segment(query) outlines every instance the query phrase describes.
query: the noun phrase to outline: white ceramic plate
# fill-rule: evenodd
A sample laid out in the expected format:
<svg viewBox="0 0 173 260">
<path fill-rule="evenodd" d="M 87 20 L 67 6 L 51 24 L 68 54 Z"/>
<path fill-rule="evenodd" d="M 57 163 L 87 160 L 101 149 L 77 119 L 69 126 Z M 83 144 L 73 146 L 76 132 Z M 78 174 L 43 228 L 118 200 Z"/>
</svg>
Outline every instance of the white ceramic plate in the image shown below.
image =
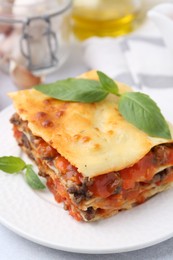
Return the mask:
<svg viewBox="0 0 173 260">
<path fill-rule="evenodd" d="M 22 175 L 11 175 L 0 172 L 0 222 L 18 234 L 30 240 L 49 247 L 67 251 L 82 253 L 109 253 L 129 251 L 149 246 L 165 240 L 173 236 L 173 189 L 156 196 L 144 204 L 130 210 L 122 212 L 115 216 L 99 222 L 91 223 L 79 223 L 69 216 L 67 211 L 63 210 L 62 206 L 55 202 L 52 195 L 47 191 L 37 192 L 33 191 L 25 182 Z M 29 161 L 20 151 L 12 135 L 11 126 L 9 123 L 9 118 L 14 112 L 11 106 L 0 113 L 0 156 L 9 155 L 20 156 L 26 160 Z"/>
</svg>

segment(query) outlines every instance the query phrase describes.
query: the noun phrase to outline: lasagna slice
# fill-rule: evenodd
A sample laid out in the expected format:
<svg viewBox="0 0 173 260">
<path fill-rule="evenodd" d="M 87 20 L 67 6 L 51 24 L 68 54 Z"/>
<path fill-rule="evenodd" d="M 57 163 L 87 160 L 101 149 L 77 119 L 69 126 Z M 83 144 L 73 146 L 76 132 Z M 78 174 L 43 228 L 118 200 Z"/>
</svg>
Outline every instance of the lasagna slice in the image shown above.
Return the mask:
<svg viewBox="0 0 173 260">
<path fill-rule="evenodd" d="M 16 112 L 10 120 L 13 125 L 14 135 L 18 144 L 25 153 L 35 162 L 39 169 L 39 174 L 47 179 L 47 185 L 58 203 L 63 202 L 65 208 L 77 221 L 93 221 L 109 217 L 123 210 L 131 208 L 146 201 L 148 199 L 156 194 L 173 186 L 173 144 L 172 140 L 150 137 L 145 133 L 126 121 L 119 113 L 117 105 L 118 97 L 109 94 L 103 101 L 91 104 L 74 102 L 67 102 L 53 99 L 33 89 L 29 89 L 9 94 L 13 100 Z M 94 72 L 89 72 L 81 76 L 83 77 L 97 80 L 97 74 Z M 121 94 L 126 91 L 131 91 L 130 88 L 118 82 Z"/>
</svg>

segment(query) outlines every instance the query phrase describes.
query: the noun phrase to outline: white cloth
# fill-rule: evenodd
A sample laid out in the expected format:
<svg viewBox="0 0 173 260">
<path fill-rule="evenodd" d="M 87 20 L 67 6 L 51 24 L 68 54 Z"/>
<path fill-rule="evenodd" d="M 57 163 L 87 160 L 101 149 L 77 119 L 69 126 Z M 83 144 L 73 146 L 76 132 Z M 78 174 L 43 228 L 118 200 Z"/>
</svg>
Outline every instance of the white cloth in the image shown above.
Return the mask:
<svg viewBox="0 0 173 260">
<path fill-rule="evenodd" d="M 167 120 L 173 122 L 172 116 L 173 106 L 172 100 L 173 98 L 173 57 L 166 46 L 159 31 L 153 23 L 148 19 L 138 30 L 131 34 L 123 37 L 115 38 L 91 38 L 83 42 L 84 61 L 88 68 L 89 69 L 96 69 L 104 72 L 111 77 L 118 81 L 126 83 L 147 94 L 155 100 Z"/>
<path fill-rule="evenodd" d="M 173 259 L 173 238 L 151 247 L 136 251 L 117 254 L 97 255 L 89 255 L 70 253 L 56 250 L 39 245 L 22 238 L 1 225 L 0 226 L 0 259 L 5 260 L 24 260 L 22 259 L 31 260 L 85 260 L 127 260 L 144 260 L 148 259 L 159 260 L 168 260 Z M 68 61 L 60 70 L 49 77 L 48 81 L 52 81 L 57 79 L 61 79 L 66 77 L 75 76 L 89 69 L 95 68 L 103 70 L 111 76 L 116 77 L 120 74 L 123 82 L 129 79 L 122 74 L 129 72 L 132 78 L 136 83 L 133 75 L 136 73 L 136 68 L 137 66 L 137 72 L 143 73 L 143 67 L 147 69 L 144 61 L 147 57 L 143 55 L 143 61 L 138 60 L 140 50 L 140 46 L 138 46 L 139 50 L 138 52 L 126 51 L 120 54 L 112 53 L 108 57 L 108 51 L 104 54 L 107 60 L 111 62 L 104 63 L 100 56 L 98 58 L 100 47 L 95 47 L 95 52 L 92 51 L 93 45 L 87 46 L 85 41 L 82 51 L 80 47 L 78 48 L 72 49 L 71 55 Z M 0 110 L 11 102 L 6 96 L 6 92 L 12 91 L 16 89 L 6 74 L 0 73 Z M 155 28 L 152 31 L 152 26 L 147 26 L 145 31 L 145 25 L 134 35 L 128 37 L 128 45 L 134 50 L 135 44 L 139 44 L 139 39 L 137 42 L 137 37 L 150 37 L 155 39 L 160 37 Z M 173 96 L 170 95 L 165 92 L 163 97 L 162 88 L 146 87 L 156 99 L 161 96 L 170 101 L 165 105 L 171 104 L 171 100 Z M 132 68 L 131 64 L 130 56 L 127 55 L 134 55 L 135 59 L 135 64 L 140 64 Z M 166 73 L 164 76 L 172 76 L 166 68 L 163 68 Z M 143 46 L 149 44 L 141 39 L 140 43 Z M 150 55 L 154 55 L 149 48 L 149 53 L 147 53 L 148 59 L 150 59 Z M 152 76 L 153 71 L 157 71 L 151 65 L 151 71 L 150 75 Z M 83 53 L 83 49 L 85 54 L 85 64 L 82 59 Z M 116 66 L 112 67 L 112 58 L 114 54 L 114 63 Z M 90 50 L 92 59 L 91 60 L 87 54 Z M 136 37 L 136 40 L 130 40 L 130 37 Z M 165 55 L 162 61 L 164 67 L 165 59 Z M 156 45 L 156 48 L 163 48 L 159 45 Z M 105 42 L 108 40 L 106 39 L 101 42 Z M 117 48 L 123 48 L 121 45 Z M 153 46 L 150 41 L 149 45 Z M 169 86 L 166 90 L 169 91 Z M 121 58 L 123 54 L 123 60 Z M 163 47 L 165 52 L 165 48 Z M 109 70 L 105 69 L 109 68 Z"/>
<path fill-rule="evenodd" d="M 84 56 L 84 60 L 89 69 L 95 69 L 103 71 L 112 77 L 120 81 L 122 81 L 140 88 L 144 87 L 157 88 L 166 88 L 173 87 L 173 58 L 166 47 L 160 34 L 156 27 L 148 19 L 148 22 L 136 32 L 124 37 L 114 38 L 91 38 L 83 43 Z"/>
</svg>

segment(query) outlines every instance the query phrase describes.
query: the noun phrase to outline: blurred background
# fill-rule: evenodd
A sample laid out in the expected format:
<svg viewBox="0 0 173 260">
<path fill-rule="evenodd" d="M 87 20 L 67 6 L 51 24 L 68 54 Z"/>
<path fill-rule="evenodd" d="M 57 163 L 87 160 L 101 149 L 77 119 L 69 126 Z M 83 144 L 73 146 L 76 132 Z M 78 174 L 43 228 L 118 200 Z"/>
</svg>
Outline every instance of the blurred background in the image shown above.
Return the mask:
<svg viewBox="0 0 173 260">
<path fill-rule="evenodd" d="M 69 77 L 74 77 L 88 70 L 95 69 L 101 70 L 116 80 L 124 82 L 150 95 L 158 104 L 168 121 L 172 122 L 173 72 L 173 0 L 48 0 L 0 0 L 0 111 L 12 103 L 8 97 L 7 93 L 21 89 L 26 89 L 41 83 L 50 82 Z M 158 259 L 173 259 L 173 253 L 172 248 L 173 238 L 158 245 L 133 252 L 109 256 L 84 256 L 62 252 L 39 246 L 15 235 L 0 225 L 0 252 L 1 259 L 14 259 L 37 259 L 106 259 Z M 6 114 L 2 112 L 2 120 Z"/>
<path fill-rule="evenodd" d="M 113 77 L 118 76 L 125 58 L 121 55 L 122 50 L 127 43 L 121 39 L 130 39 L 130 37 L 137 35 L 139 36 L 148 21 L 147 12 L 160 3 L 173 3 L 173 1 L 149 0 L 64 0 L 0 0 L 0 77 L 8 78 L 13 85 L 18 89 L 28 88 L 43 82 L 54 80 L 66 76 L 76 76 L 76 74 L 89 69 L 102 69 Z M 148 31 L 151 35 L 156 33 L 151 26 Z M 139 80 L 135 77 L 135 84 L 139 86 Z M 76 70 L 72 74 L 70 71 L 76 66 Z M 115 60 L 119 60 L 119 64 L 115 64 Z M 5 93 L 1 86 L 1 92 Z M 118 41 L 121 40 L 121 45 Z"/>
</svg>

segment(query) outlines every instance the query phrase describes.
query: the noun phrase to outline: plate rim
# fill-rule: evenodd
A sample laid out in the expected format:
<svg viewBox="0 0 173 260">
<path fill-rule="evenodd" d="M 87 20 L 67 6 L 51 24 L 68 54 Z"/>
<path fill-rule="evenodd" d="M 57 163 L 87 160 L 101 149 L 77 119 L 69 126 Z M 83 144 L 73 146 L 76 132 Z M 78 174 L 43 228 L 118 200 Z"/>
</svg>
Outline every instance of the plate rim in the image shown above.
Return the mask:
<svg viewBox="0 0 173 260">
<path fill-rule="evenodd" d="M 79 253 L 88 254 L 107 254 L 118 253 L 129 252 L 146 248 L 158 244 L 167 240 L 173 237 L 173 231 L 166 235 L 160 237 L 148 242 L 144 243 L 139 243 L 138 245 L 123 247 L 119 248 L 121 249 L 113 248 L 104 248 L 100 249 L 84 248 L 78 248 L 74 246 L 66 246 L 62 245 L 59 243 L 58 245 L 53 243 L 51 245 L 50 241 L 40 240 L 42 239 L 33 236 L 14 226 L 10 223 L 7 221 L 0 215 L 0 223 L 7 228 L 13 232 L 21 237 L 30 241 L 46 247 L 63 251 L 68 252 L 76 253 L 81 254 Z M 0 112 L 0 117 L 4 116 L 2 115 L 4 114 L 15 111 L 13 107 L 13 105 L 9 105 L 2 110 Z"/>
<path fill-rule="evenodd" d="M 160 239 L 156 239 L 155 241 L 146 243 L 147 244 L 142 244 L 138 246 L 125 247 L 120 249 L 99 249 L 99 252 L 98 250 L 90 249 L 81 249 L 74 247 L 66 247 L 62 245 L 58 245 L 52 244 L 48 242 L 42 241 L 44 240 L 37 239 L 29 235 L 28 235 L 24 232 L 22 232 L 16 228 L 13 227 L 9 224 L 5 223 L 5 221 L 2 221 L 1 216 L 0 218 L 0 222 L 2 225 L 21 237 L 25 239 L 45 247 L 62 251 L 71 253 L 84 254 L 92 254 L 96 255 L 111 254 L 117 253 L 132 252 L 138 250 L 144 249 L 156 245 L 165 241 L 173 237 L 173 232 L 169 235 L 165 236 Z"/>
</svg>

